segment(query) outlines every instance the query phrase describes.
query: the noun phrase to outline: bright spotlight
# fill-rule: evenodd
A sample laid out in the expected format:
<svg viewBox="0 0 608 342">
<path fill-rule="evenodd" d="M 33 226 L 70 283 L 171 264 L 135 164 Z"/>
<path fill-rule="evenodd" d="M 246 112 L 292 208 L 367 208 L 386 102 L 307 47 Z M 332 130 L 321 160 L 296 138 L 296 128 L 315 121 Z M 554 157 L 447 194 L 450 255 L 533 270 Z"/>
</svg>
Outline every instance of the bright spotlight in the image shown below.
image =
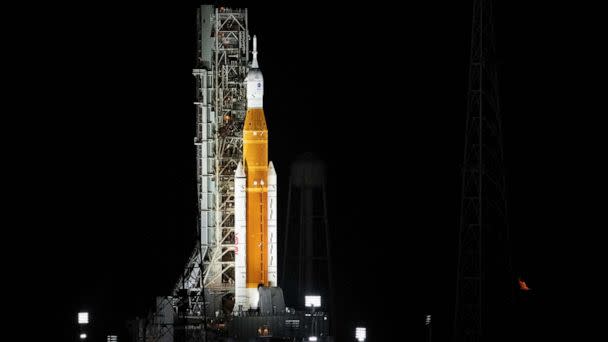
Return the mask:
<svg viewBox="0 0 608 342">
<path fill-rule="evenodd" d="M 88 324 L 89 322 L 89 316 L 88 312 L 79 312 L 78 315 L 78 323 L 81 324 Z M 86 336 L 85 337 L 86 339 Z"/>
<path fill-rule="evenodd" d="M 357 327 L 355 331 L 355 336 L 357 340 L 357 341 L 361 342 L 365 341 L 366 337 L 366 328 L 364 327 Z"/>
<path fill-rule="evenodd" d="M 108 335 L 107 338 L 107 342 L 117 342 L 118 340 L 116 335 Z"/>
<path fill-rule="evenodd" d="M 85 333 L 81 333 L 80 335 L 80 339 L 83 340 L 87 338 L 87 334 Z"/>
<path fill-rule="evenodd" d="M 305 306 L 308 307 L 312 307 L 314 308 L 321 307 L 321 296 L 315 295 L 313 296 L 305 296 Z"/>
<path fill-rule="evenodd" d="M 308 340 L 309 341 L 315 341 L 315 342 L 317 341 L 317 337 L 315 336 L 310 336 Z"/>
</svg>

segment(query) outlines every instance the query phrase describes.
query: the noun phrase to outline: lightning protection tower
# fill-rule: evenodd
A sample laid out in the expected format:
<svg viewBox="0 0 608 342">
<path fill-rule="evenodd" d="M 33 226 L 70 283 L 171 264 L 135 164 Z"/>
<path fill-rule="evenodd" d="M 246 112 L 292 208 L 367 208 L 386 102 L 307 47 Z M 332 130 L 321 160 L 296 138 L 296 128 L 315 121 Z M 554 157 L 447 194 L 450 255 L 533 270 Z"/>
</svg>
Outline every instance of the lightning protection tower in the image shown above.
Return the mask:
<svg viewBox="0 0 608 342">
<path fill-rule="evenodd" d="M 515 283 L 511 273 L 510 252 L 508 248 L 509 232 L 507 221 L 506 190 L 503 166 L 503 148 L 501 120 L 495 59 L 494 32 L 491 0 L 474 0 L 466 125 L 465 129 L 464 162 L 462 166 L 462 192 L 460 217 L 457 277 L 457 289 L 455 305 L 454 330 L 455 341 L 504 341 L 508 333 L 509 310 Z"/>
</svg>

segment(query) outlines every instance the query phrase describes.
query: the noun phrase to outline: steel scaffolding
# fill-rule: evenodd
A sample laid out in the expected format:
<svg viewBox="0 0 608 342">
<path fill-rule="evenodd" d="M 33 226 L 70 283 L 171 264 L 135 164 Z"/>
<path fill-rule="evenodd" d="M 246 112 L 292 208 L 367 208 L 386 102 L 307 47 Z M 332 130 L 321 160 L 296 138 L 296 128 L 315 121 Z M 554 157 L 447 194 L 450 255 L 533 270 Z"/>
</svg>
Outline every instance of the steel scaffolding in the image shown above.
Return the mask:
<svg viewBox="0 0 608 342">
<path fill-rule="evenodd" d="M 242 127 L 246 109 L 246 90 L 243 82 L 248 72 L 249 48 L 248 18 L 246 9 L 235 9 L 202 5 L 197 12 L 197 61 L 193 73 L 196 81 L 196 134 L 194 141 L 196 148 L 196 172 L 199 215 L 198 220 L 200 239 L 187 264 L 184 273 L 175 286 L 175 293 L 186 291 L 190 303 L 189 314 L 203 313 L 203 302 L 207 301 L 207 311 L 215 312 L 221 303 L 221 297 L 234 291 L 234 193 L 233 176 L 238 163 L 242 158 Z M 209 297 L 203 301 L 203 294 Z"/>
</svg>

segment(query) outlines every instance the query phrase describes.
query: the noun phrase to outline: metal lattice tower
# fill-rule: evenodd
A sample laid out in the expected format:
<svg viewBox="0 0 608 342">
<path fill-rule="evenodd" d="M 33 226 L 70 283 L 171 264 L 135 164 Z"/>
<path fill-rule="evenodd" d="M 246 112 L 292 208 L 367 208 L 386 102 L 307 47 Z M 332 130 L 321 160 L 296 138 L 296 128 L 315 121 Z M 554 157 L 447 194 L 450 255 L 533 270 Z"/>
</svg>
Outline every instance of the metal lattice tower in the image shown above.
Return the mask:
<svg viewBox="0 0 608 342">
<path fill-rule="evenodd" d="M 511 275 L 510 253 L 508 249 L 509 233 L 507 221 L 506 190 L 505 184 L 501 119 L 498 94 L 498 85 L 495 61 L 494 32 L 491 0 L 474 0 L 466 125 L 464 152 L 464 162 L 462 168 L 462 193 L 459 238 L 457 278 L 457 290 L 455 306 L 454 331 L 455 341 L 500 341 L 507 338 L 509 307 L 513 293 L 514 281 Z"/>
<path fill-rule="evenodd" d="M 175 286 L 175 294 L 186 289 L 188 293 L 190 311 L 197 314 L 202 311 L 203 291 L 212 298 L 207 298 L 208 310 L 216 311 L 219 297 L 234 291 L 234 198 L 233 175 L 238 163 L 242 158 L 242 129 L 246 108 L 246 90 L 243 82 L 248 72 L 249 50 L 248 16 L 246 9 L 234 9 L 204 5 L 197 10 L 197 63 L 193 71 L 196 81 L 196 136 L 194 140 L 196 148 L 196 171 L 200 235 L 200 241 L 189 260 L 184 273 Z"/>
</svg>

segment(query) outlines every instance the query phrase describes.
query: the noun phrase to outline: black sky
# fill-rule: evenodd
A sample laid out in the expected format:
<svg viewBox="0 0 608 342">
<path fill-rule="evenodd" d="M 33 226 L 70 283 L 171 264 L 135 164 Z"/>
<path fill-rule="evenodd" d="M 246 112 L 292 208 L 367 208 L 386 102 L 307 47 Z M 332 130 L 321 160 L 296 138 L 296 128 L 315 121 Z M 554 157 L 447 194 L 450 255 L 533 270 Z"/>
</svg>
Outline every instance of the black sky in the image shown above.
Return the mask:
<svg viewBox="0 0 608 342">
<path fill-rule="evenodd" d="M 329 218 L 332 228 L 339 325 L 347 339 L 356 323 L 367 324 L 375 341 L 387 341 L 397 328 L 413 341 L 422 339 L 424 314 L 434 314 L 436 340 L 447 340 L 450 329 L 454 287 L 462 150 L 470 37 L 471 1 L 408 2 L 397 7 L 387 3 L 349 4 L 256 2 L 248 3 L 250 31 L 258 36 L 260 64 L 265 78 L 265 110 L 270 133 L 270 154 L 280 178 L 279 196 L 285 198 L 289 165 L 300 152 L 313 151 L 327 162 L 329 175 Z M 193 83 L 196 2 L 129 4 L 100 2 L 76 5 L 53 4 L 27 9 L 15 32 L 9 31 L 17 49 L 17 77 L 8 94 L 16 92 L 18 115 L 6 117 L 9 131 L 15 118 L 24 133 L 6 145 L 15 162 L 18 189 L 11 202 L 21 208 L 14 231 L 24 234 L 27 260 L 19 278 L 44 302 L 46 319 L 69 340 L 73 337 L 75 312 L 87 308 L 100 333 L 123 329 L 125 319 L 145 312 L 155 296 L 168 293 L 192 247 L 195 234 L 194 124 Z M 567 329 L 580 333 L 575 323 L 554 327 L 582 315 L 584 311 L 566 310 L 579 302 L 570 281 L 592 283 L 604 272 L 594 262 L 600 257 L 590 234 L 607 226 L 596 218 L 605 208 L 600 201 L 599 167 L 606 161 L 600 117 L 606 115 L 605 94 L 592 83 L 601 83 L 599 50 L 605 42 L 591 8 L 508 0 L 496 8 L 510 216 L 516 267 L 534 291 L 524 324 L 523 339 Z"/>
</svg>

